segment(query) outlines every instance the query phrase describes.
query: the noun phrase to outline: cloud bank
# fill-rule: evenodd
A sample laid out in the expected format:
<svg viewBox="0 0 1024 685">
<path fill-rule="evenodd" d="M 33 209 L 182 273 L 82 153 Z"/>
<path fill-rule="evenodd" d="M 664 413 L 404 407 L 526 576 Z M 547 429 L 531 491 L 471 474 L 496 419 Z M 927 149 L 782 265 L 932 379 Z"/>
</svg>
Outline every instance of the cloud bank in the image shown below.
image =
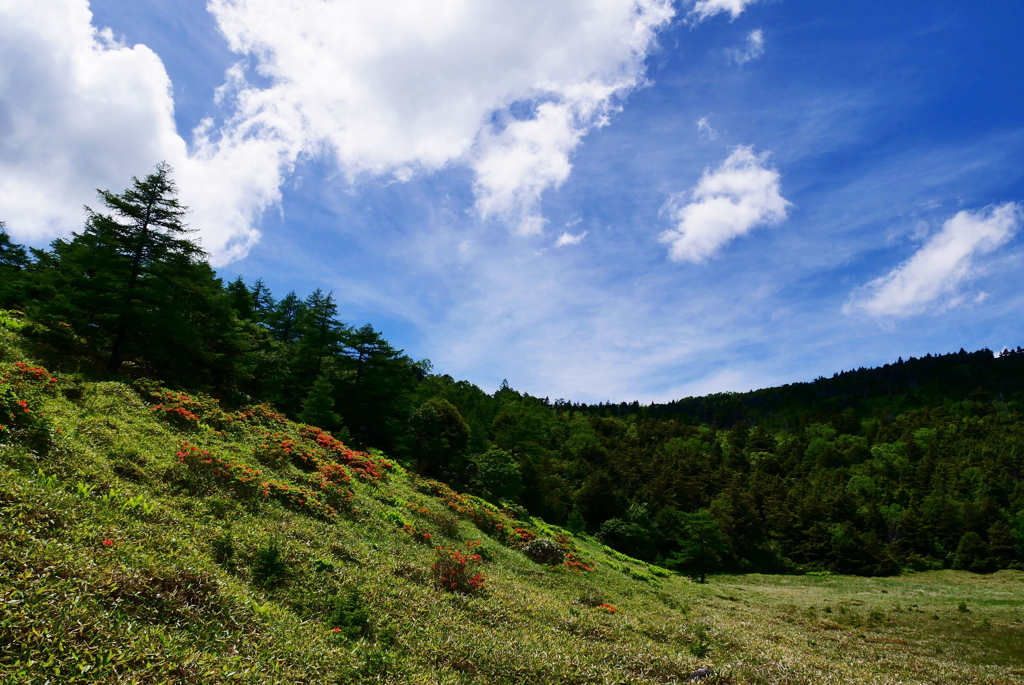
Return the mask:
<svg viewBox="0 0 1024 685">
<path fill-rule="evenodd" d="M 474 170 L 477 214 L 509 222 L 523 235 L 540 233 L 545 222 L 538 209 L 543 192 L 564 182 L 571 171 L 571 155 L 586 133 L 605 124 L 629 92 L 644 83 L 644 62 L 658 31 L 674 17 L 673 0 L 439 0 L 429 3 L 377 0 L 210 0 L 209 7 L 231 49 L 253 65 L 268 86 L 254 86 L 241 65 L 232 68 L 218 93 L 217 116 L 198 127 L 187 142 L 175 129 L 169 78 L 159 58 L 145 46 L 125 47 L 92 26 L 87 0 L 51 0 L 42 4 L 0 0 L 0 173 L 0 212 L 15 235 L 51 238 L 81 225 L 81 204 L 93 201 L 95 187 L 119 189 L 163 158 L 173 164 L 184 202 L 194 209 L 191 220 L 219 264 L 243 255 L 257 238 L 261 212 L 280 200 L 280 186 L 299 159 L 308 156 L 332 157 L 348 182 L 389 175 L 401 181 L 457 163 Z"/>
<path fill-rule="evenodd" d="M 786 218 L 789 202 L 780 195 L 780 173 L 766 166 L 766 154 L 756 155 L 751 147 L 739 145 L 715 171 L 706 170 L 696 187 L 689 192 L 670 198 L 664 209 L 676 223 L 676 227 L 663 233 L 659 240 L 669 245 L 669 257 L 675 261 L 702 262 L 715 255 L 720 248 L 735 238 L 747 234 L 756 226 L 778 224 Z"/>
<path fill-rule="evenodd" d="M 140 173 L 175 151 L 184 152 L 184 143 L 175 132 L 169 80 L 159 58 L 145 46 L 130 48 L 117 44 L 110 33 L 93 30 L 86 1 L 56 0 L 37 3 L 0 0 L 0 220 L 6 220 L 10 230 L 21 235 L 53 237 L 82 224 L 82 203 L 95 201 L 95 186 L 122 185 L 126 182 L 125 170 Z"/>
<path fill-rule="evenodd" d="M 862 311 L 877 317 L 891 316 L 900 317 L 921 313 L 931 305 L 944 302 L 945 306 L 952 306 L 963 300 L 959 293 L 960 286 L 977 274 L 976 257 L 990 253 L 1009 242 L 1020 227 L 1024 213 L 1021 206 L 1015 203 L 1008 203 L 976 212 L 963 210 L 945 222 L 941 230 L 932 236 L 912 257 L 888 274 L 869 282 L 852 295 L 844 307 L 844 312 Z"/>
</svg>

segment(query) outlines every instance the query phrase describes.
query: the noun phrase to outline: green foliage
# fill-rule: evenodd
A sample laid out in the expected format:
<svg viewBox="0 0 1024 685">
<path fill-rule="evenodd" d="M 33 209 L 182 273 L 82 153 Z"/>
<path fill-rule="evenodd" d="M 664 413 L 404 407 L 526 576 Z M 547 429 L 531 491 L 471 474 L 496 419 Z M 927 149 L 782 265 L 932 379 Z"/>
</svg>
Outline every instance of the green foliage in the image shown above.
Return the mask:
<svg viewBox="0 0 1024 685">
<path fill-rule="evenodd" d="M 355 640 L 367 634 L 370 626 L 370 614 L 360 593 L 356 590 L 351 590 L 336 597 L 331 608 L 329 623 L 338 635 L 347 640 Z"/>
<path fill-rule="evenodd" d="M 0 681 L 14 683 L 198 682 L 205 683 L 330 682 L 470 682 L 495 685 L 600 682 L 645 683 L 686 682 L 697 669 L 710 665 L 736 685 L 770 682 L 982 682 L 1008 685 L 1021 665 L 1019 637 L 1011 626 L 1021 608 L 1016 571 L 981 580 L 970 574 L 943 570 L 887 580 L 838 576 L 716 576 L 699 585 L 524 515 L 519 507 L 502 508 L 385 465 L 383 454 L 350 450 L 327 432 L 296 424 L 262 406 L 231 410 L 207 397 L 136 391 L 117 382 L 94 383 L 40 372 L 41 384 L 21 386 L 51 425 L 52 446 L 45 454 L 31 449 L 19 434 L 0 441 Z M 383 519 L 436 526 L 442 514 L 457 518 L 466 544 L 443 543 L 466 558 L 462 590 L 442 586 L 434 545 L 415 544 L 406 530 Z M 324 494 L 320 484 L 343 484 L 351 493 L 351 507 L 329 519 L 286 493 Z M 540 568 L 518 549 L 544 537 L 573 550 L 561 565 Z M 646 497 L 621 506 L 622 519 L 656 530 L 673 517 L 641 503 L 657 501 Z M 181 407 L 200 420 L 177 425 L 159 405 Z M 805 611 L 808 603 L 849 608 L 829 615 L 830 623 Z M 1001 532 L 980 528 L 993 556 Z M 737 517 L 738 500 L 718 506 L 723 515 Z M 898 523 L 913 506 L 887 512 Z M 971 612 L 956 612 L 958 601 L 970 604 Z M 484 590 L 470 582 L 485 573 Z M 81 394 L 66 396 L 72 381 Z M 840 638 L 841 651 L 827 647 Z M 274 481 L 266 497 L 260 487 Z"/>
<path fill-rule="evenodd" d="M 0 327 L 9 331 L 18 332 L 24 329 L 28 324 L 20 314 L 20 312 L 15 312 L 0 310 Z"/>
<path fill-rule="evenodd" d="M 277 540 L 271 540 L 268 544 L 258 548 L 254 554 L 251 566 L 252 577 L 255 583 L 269 589 L 273 588 L 281 584 L 287 577 L 289 573 L 289 567 L 282 550 Z"/>
<path fill-rule="evenodd" d="M 155 172 L 140 180 L 135 178 L 131 187 L 122 194 L 100 191 L 100 198 L 109 215 L 89 209 L 86 227 L 71 240 L 56 240 L 50 253 L 40 253 L 39 286 L 50 294 L 32 301 L 29 312 L 52 327 L 49 341 L 71 354 L 90 354 L 104 359 L 107 372 L 117 372 L 126 361 L 151 365 L 162 373 L 197 383 L 202 377 L 192 373 L 194 366 L 212 370 L 224 355 L 234 353 L 231 315 L 220 286 L 201 249 L 187 237 L 190 232 L 182 221 L 187 211 L 175 198 L 176 190 L 167 164 L 159 164 Z"/>
<path fill-rule="evenodd" d="M 485 589 L 486 580 L 484 574 L 480 572 L 475 572 L 475 564 L 481 561 L 480 555 L 473 552 L 464 552 L 460 550 L 445 549 L 438 547 L 436 551 L 434 563 L 431 567 L 435 584 L 439 589 L 450 592 L 471 595 L 482 593 Z"/>
<path fill-rule="evenodd" d="M 333 397 L 333 387 L 328 372 L 323 372 L 318 377 L 302 405 L 302 411 L 297 417 L 299 421 L 324 428 L 333 431 L 339 427 L 340 417 L 333 409 L 335 405 Z"/>
<path fill-rule="evenodd" d="M 444 399 L 431 399 L 421 405 L 413 414 L 410 420 L 410 431 L 418 461 L 418 469 L 421 473 L 448 478 L 453 475 L 460 475 L 464 467 L 463 460 L 469 441 L 469 427 L 455 406 Z"/>
<path fill-rule="evenodd" d="M 992 570 L 994 565 L 988 547 L 982 538 L 977 533 L 969 531 L 961 537 L 953 558 L 953 568 L 957 569 L 983 573 Z"/>
<path fill-rule="evenodd" d="M 225 568 L 232 568 L 235 561 L 236 550 L 234 536 L 230 530 L 226 530 L 215 537 L 211 542 L 211 550 L 214 561 Z"/>
<path fill-rule="evenodd" d="M 509 500 L 514 501 L 518 499 L 523 490 L 521 471 L 513 456 L 507 451 L 500 449 L 492 449 L 481 454 L 473 455 L 471 459 L 476 471 L 475 480 L 481 490 L 496 501 Z"/>
<path fill-rule="evenodd" d="M 536 563 L 551 566 L 559 565 L 563 563 L 566 555 L 566 550 L 554 540 L 547 538 L 542 538 L 538 537 L 526 543 L 522 547 L 523 553 L 530 559 Z"/>
<path fill-rule="evenodd" d="M 226 509 L 203 505 L 221 520 L 250 507 L 272 505 L 330 522 L 355 514 L 356 482 L 379 485 L 394 466 L 380 454 L 350 450 L 344 443 L 382 447 L 416 470 L 487 498 L 495 507 L 448 497 L 448 509 L 506 545 L 527 543 L 531 515 L 580 533 L 589 532 L 644 564 L 672 564 L 696 572 L 694 512 L 707 511 L 704 527 L 715 530 L 704 573 L 821 571 L 875 575 L 949 568 L 983 572 L 1024 567 L 1024 491 L 1017 485 L 1024 470 L 1024 350 L 963 352 L 908 360 L 772 389 L 689 398 L 666 404 L 577 404 L 529 396 L 504 383 L 493 395 L 449 376 L 431 374 L 429 361 L 415 362 L 368 325 L 357 327 L 340 321 L 333 293 L 316 290 L 303 299 L 293 292 L 276 301 L 262 281 L 222 283 L 190 236 L 168 167 L 164 163 L 120 194 L 101 191 L 102 212 L 89 210 L 84 231 L 31 254 L 0 230 L 0 307 L 20 307 L 29 315 L 0 310 L 0 357 L 24 362 L 29 348 L 47 356 L 51 368 L 79 368 L 82 374 L 52 387 L 6 378 L 0 385 L 0 442 L 24 445 L 23 463 L 45 457 L 60 443 L 58 428 L 41 407 L 58 394 L 86 409 L 85 378 L 131 377 L 164 431 L 186 431 L 193 443 L 178 466 L 156 475 L 134 462 L 118 464 L 108 477 L 138 485 L 167 480 L 193 494 L 215 487 Z M 80 498 L 119 508 L 141 520 L 167 515 L 152 499 L 96 479 L 97 491 Z M 215 432 L 250 442 L 227 450 L 204 443 Z M 435 519 L 431 528 L 454 540 L 461 530 L 446 519 Z M 123 463 L 112 438 L 93 448 Z M 291 416 L 314 426 L 304 434 L 287 423 Z M 432 534 L 409 523 L 412 535 L 425 542 Z M 97 418 L 89 435 L 110 433 Z"/>
<path fill-rule="evenodd" d="M 708 510 L 703 509 L 693 514 L 681 514 L 680 519 L 684 537 L 680 550 L 666 561 L 666 565 L 696 578 L 701 583 L 705 583 L 708 575 L 720 569 L 722 564 L 722 555 L 726 550 L 719 526 Z"/>
</svg>

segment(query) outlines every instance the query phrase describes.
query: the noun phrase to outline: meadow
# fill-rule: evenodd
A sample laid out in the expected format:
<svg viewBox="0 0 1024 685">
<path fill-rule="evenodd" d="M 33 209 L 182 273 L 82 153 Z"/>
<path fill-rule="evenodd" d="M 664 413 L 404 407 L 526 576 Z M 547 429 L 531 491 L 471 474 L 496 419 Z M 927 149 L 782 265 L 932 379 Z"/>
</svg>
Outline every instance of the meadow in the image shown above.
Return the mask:
<svg viewBox="0 0 1024 685">
<path fill-rule="evenodd" d="M 1004 570 L 989 576 L 946 570 L 875 579 L 832 575 L 717 575 L 704 584 L 614 551 L 590 536 L 575 535 L 513 509 L 503 509 L 409 472 L 380 452 L 355 452 L 319 429 L 292 422 L 265 405 L 226 411 L 213 399 L 138 383 L 88 382 L 76 375 L 51 373 L 31 360 L 13 332 L 0 330 L 0 396 L 8 416 L 0 437 L 0 683 L 57 683 L 680 683 L 705 674 L 708 683 L 1024 683 L 1024 573 Z"/>
</svg>

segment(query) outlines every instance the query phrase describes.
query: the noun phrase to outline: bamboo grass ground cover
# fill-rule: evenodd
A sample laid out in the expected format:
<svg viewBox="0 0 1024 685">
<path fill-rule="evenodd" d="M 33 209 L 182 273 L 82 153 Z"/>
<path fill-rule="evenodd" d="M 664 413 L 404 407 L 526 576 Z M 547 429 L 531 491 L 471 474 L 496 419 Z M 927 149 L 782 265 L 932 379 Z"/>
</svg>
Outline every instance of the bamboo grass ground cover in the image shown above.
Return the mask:
<svg viewBox="0 0 1024 685">
<path fill-rule="evenodd" d="M 711 669 L 712 683 L 1024 683 L 1024 576 L 1007 570 L 987 577 L 946 570 L 885 579 L 827 576 L 716 576 L 703 586 L 535 520 L 523 521 L 407 473 L 378 453 L 355 453 L 266 409 L 229 414 L 207 399 L 180 394 L 182 414 L 147 392 L 118 383 L 91 383 L 69 376 L 37 372 L 8 397 L 19 422 L 0 433 L 0 683 L 27 683 L 681 683 L 701 668 Z M 525 541 L 538 538 L 556 540 L 572 553 L 566 563 L 550 566 L 533 562 L 521 550 Z M 14 333 L 0 330 L 0 376 L 21 373 L 13 362 L 31 365 Z M 458 592 L 447 586 L 440 565 L 466 582 Z"/>
</svg>

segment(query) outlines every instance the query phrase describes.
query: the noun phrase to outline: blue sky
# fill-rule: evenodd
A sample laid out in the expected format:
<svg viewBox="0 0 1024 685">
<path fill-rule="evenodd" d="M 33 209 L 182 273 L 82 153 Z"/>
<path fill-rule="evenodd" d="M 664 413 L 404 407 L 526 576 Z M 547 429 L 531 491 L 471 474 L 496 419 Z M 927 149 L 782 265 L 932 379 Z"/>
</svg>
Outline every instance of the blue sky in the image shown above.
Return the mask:
<svg viewBox="0 0 1024 685">
<path fill-rule="evenodd" d="M 439 0 L 432 2 L 317 0 L 55 0 L 51 3 L 0 2 L 0 215 L 15 238 L 38 245 L 81 226 L 81 204 L 92 202 L 97 186 L 119 190 L 162 158 L 171 161 L 204 241 L 224 277 L 263 278 L 277 295 L 333 289 L 345 321 L 373 324 L 414 358 L 431 358 L 437 370 L 493 390 L 502 380 L 537 395 L 587 401 L 657 400 L 785 383 L 927 353 L 1024 345 L 1021 224 L 1024 201 L 1024 50 L 1019 35 L 1024 9 L 1019 2 L 838 3 L 731 0 L 567 0 L 553 8 L 540 0 Z"/>
</svg>

